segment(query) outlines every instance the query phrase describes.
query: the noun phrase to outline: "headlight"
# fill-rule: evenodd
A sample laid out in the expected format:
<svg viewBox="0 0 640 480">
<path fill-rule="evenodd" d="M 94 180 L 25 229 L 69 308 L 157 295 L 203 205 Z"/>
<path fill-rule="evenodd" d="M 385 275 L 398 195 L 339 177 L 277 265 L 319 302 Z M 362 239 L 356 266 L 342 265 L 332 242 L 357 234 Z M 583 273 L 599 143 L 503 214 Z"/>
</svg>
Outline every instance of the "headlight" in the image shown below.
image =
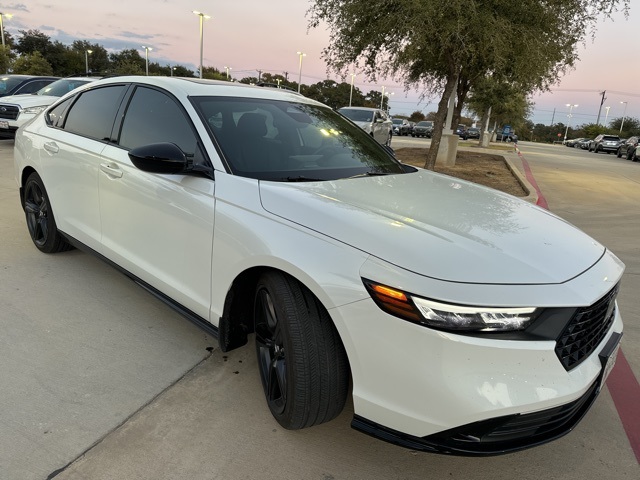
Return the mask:
<svg viewBox="0 0 640 480">
<path fill-rule="evenodd" d="M 381 309 L 390 314 L 406 320 L 440 330 L 464 332 L 502 332 L 523 330 L 533 322 L 540 313 L 540 309 L 529 307 L 520 308 L 486 307 L 478 307 L 447 304 L 423 298 L 367 280 L 363 281 L 372 298 Z"/>
<path fill-rule="evenodd" d="M 31 107 L 25 108 L 22 112 L 22 113 L 27 114 L 37 114 L 43 111 L 46 107 L 47 106 L 34 106 L 36 107 Z"/>
</svg>

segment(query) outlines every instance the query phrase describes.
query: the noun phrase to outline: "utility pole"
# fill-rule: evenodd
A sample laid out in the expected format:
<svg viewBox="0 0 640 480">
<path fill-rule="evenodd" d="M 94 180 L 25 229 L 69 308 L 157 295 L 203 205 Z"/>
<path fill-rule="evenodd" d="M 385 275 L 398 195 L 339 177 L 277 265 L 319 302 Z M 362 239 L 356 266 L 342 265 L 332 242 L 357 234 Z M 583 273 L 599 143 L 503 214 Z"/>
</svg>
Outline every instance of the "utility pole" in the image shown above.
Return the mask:
<svg viewBox="0 0 640 480">
<path fill-rule="evenodd" d="M 285 71 L 284 70 L 285 81 L 289 82 L 288 81 L 288 76 L 289 72 Z"/>
<path fill-rule="evenodd" d="M 596 125 L 599 125 L 600 115 L 601 117 L 601 112 L 603 104 L 606 99 L 605 94 L 606 94 L 606 90 L 605 89 L 602 93 L 601 91 L 602 98 L 597 118 Z"/>
<path fill-rule="evenodd" d="M 556 110 L 556 108 L 554 108 L 551 122 L 551 127 L 553 127 L 554 123 L 555 116 Z"/>
<path fill-rule="evenodd" d="M 257 70 L 258 74 L 258 82 L 262 81 L 261 80 L 261 76 L 263 71 L 261 70 Z"/>
</svg>

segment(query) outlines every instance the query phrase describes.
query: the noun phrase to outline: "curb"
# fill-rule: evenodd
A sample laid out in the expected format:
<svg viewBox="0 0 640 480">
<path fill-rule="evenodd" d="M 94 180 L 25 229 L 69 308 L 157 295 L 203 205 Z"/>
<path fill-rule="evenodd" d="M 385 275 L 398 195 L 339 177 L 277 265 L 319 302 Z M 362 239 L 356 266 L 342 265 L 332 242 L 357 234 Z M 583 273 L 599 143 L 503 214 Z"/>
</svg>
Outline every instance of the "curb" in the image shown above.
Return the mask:
<svg viewBox="0 0 640 480">
<path fill-rule="evenodd" d="M 537 205 L 539 198 L 539 196 L 536 190 L 532 185 L 509 158 L 503 155 L 503 157 L 507 166 L 525 191 L 529 193 L 526 197 L 521 197 L 522 199 L 535 205 Z"/>
</svg>

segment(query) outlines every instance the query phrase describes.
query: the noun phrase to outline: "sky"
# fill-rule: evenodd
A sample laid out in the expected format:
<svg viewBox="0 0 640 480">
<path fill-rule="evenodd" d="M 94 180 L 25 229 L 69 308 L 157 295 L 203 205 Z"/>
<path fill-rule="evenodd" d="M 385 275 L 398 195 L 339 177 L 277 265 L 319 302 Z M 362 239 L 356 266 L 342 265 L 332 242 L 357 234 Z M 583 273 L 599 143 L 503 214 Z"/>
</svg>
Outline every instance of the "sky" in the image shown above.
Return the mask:
<svg viewBox="0 0 640 480">
<path fill-rule="evenodd" d="M 0 12 L 13 14 L 11 18 L 4 18 L 5 30 L 16 36 L 19 30 L 38 29 L 53 39 L 69 45 L 75 40 L 84 40 L 102 45 L 110 51 L 134 48 L 144 55 L 143 45 L 153 48 L 149 53 L 149 61 L 164 64 L 180 64 L 195 70 L 199 64 L 200 44 L 199 17 L 191 12 L 195 10 L 211 15 L 210 19 L 204 21 L 203 65 L 222 69 L 229 66 L 231 76 L 237 79 L 248 76 L 257 76 L 258 70 L 275 74 L 288 74 L 289 79 L 299 81 L 299 51 L 306 53 L 302 65 L 302 84 L 311 84 L 330 78 L 339 81 L 343 79 L 327 69 L 322 57 L 322 50 L 329 44 L 330 38 L 327 28 L 308 29 L 307 11 L 311 3 L 305 0 L 241 0 L 233 2 L 193 0 L 112 0 L 101 2 L 82 0 L 39 0 L 15 2 L 0 1 Z M 636 61 L 640 18 L 640 0 L 631 0 L 628 19 L 621 13 L 614 14 L 612 20 L 604 20 L 598 23 L 594 41 L 589 38 L 578 49 L 580 59 L 573 70 L 569 72 L 548 92 L 534 96 L 533 123 L 568 123 L 569 104 L 578 105 L 572 109 L 571 126 L 595 122 L 602 97 L 601 92 L 606 91 L 600 122 L 625 116 L 640 118 L 640 62 Z M 367 79 L 356 71 L 355 85 L 365 93 L 374 90 L 390 92 L 389 102 L 391 115 L 408 115 L 417 110 L 427 113 L 436 109 L 437 98 L 420 100 L 420 92 L 416 90 L 405 91 L 404 87 L 390 79 Z M 610 107 L 607 118 L 606 106 Z"/>
</svg>

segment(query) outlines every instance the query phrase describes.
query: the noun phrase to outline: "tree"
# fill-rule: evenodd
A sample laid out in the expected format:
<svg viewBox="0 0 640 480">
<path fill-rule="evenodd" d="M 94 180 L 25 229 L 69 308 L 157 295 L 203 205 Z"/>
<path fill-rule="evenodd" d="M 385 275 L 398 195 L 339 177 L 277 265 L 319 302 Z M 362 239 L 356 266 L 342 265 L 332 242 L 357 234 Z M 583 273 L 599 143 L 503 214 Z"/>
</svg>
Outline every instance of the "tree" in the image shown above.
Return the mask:
<svg viewBox="0 0 640 480">
<path fill-rule="evenodd" d="M 364 102 L 364 97 L 358 88 L 354 86 L 352 93 L 351 91 L 351 84 L 344 82 L 338 83 L 328 79 L 309 86 L 305 90 L 305 96 L 321 102 L 335 109 L 341 108 L 349 105 L 350 94 L 352 94 L 352 106 L 358 106 Z"/>
<path fill-rule="evenodd" d="M 397 1 L 384 0 L 312 0 L 310 27 L 317 27 L 322 23 L 328 24 L 332 43 L 322 52 L 330 68 L 344 73 L 355 64 L 364 66 L 365 73 L 373 80 L 379 75 L 401 78 L 407 86 L 421 86 L 425 93 L 441 92 L 435 123 L 434 135 L 425 167 L 433 169 L 451 94 L 456 92 L 458 113 L 462 108 L 467 94 L 478 80 L 489 75 L 520 86 L 527 93 L 539 89 L 546 89 L 557 80 L 562 73 L 572 66 L 577 58 L 576 45 L 584 40 L 587 30 L 594 27 L 599 15 L 608 14 L 620 7 L 628 8 L 628 0 L 522 0 L 515 2 L 500 0 L 484 0 L 471 3 L 467 0 Z"/>
<path fill-rule="evenodd" d="M 109 58 L 109 54 L 104 47 L 96 43 L 90 43 L 89 41 L 77 40 L 71 44 L 70 51 L 75 59 L 74 64 L 76 68 L 71 74 L 81 72 L 85 72 L 88 62 L 88 68 L 89 72 L 108 72 L 111 66 Z M 87 52 L 91 50 L 91 54 Z M 76 69 L 79 65 L 80 69 Z"/>
<path fill-rule="evenodd" d="M 637 118 L 629 117 L 625 117 L 622 123 L 622 117 L 618 118 L 614 118 L 609 124 L 609 128 L 608 133 L 617 134 L 624 138 L 627 138 L 631 136 L 640 135 L 640 122 Z"/>
<path fill-rule="evenodd" d="M 38 52 L 46 56 L 50 51 L 52 44 L 49 36 L 36 29 L 31 29 L 29 30 L 19 30 L 19 36 L 15 50 L 22 55 L 30 54 L 34 52 Z"/>
<path fill-rule="evenodd" d="M 126 49 L 116 53 L 111 53 L 109 56 L 110 63 L 115 74 L 145 75 L 146 63 L 139 53 L 136 49 Z"/>
<path fill-rule="evenodd" d="M 8 46 L 2 47 L 0 44 L 0 73 L 4 72 L 8 72 L 10 68 L 12 60 L 10 54 L 10 50 Z"/>
<path fill-rule="evenodd" d="M 416 123 L 425 120 L 425 116 L 421 111 L 417 110 L 416 110 L 409 116 L 409 120 Z"/>
<path fill-rule="evenodd" d="M 40 52 L 35 51 L 31 54 L 23 55 L 14 61 L 13 68 L 13 72 L 17 74 L 36 75 L 52 75 L 53 71 L 51 66 Z"/>
</svg>

